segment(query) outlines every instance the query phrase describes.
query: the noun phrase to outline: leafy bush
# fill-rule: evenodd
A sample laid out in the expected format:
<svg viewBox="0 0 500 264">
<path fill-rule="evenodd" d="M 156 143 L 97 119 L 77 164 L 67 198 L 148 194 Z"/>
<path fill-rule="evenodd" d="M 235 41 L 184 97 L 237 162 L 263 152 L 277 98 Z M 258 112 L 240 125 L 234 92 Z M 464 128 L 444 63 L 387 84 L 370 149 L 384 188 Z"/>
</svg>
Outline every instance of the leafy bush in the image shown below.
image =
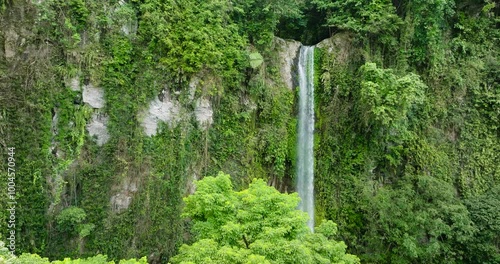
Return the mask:
<svg viewBox="0 0 500 264">
<path fill-rule="evenodd" d="M 83 209 L 75 206 L 71 206 L 62 210 L 56 217 L 57 226 L 60 231 L 65 232 L 69 234 L 78 234 L 81 238 L 88 236 L 95 226 L 92 224 L 84 224 L 86 219 L 87 215 Z"/>
<path fill-rule="evenodd" d="M 233 191 L 230 176 L 220 172 L 217 177 L 207 177 L 197 182 L 197 189 L 195 193 L 185 199 L 186 205 L 183 215 L 192 219 L 193 223 L 193 231 L 196 235 L 197 241 L 191 245 L 182 245 L 179 254 L 172 259 L 172 263 L 286 263 L 300 260 L 306 263 L 359 263 L 359 258 L 345 253 L 346 247 L 344 243 L 335 241 L 331 239 L 336 233 L 337 229 L 335 223 L 328 221 L 318 225 L 316 233 L 311 233 L 307 227 L 307 214 L 296 209 L 300 199 L 296 193 L 290 194 L 281 194 L 275 189 L 266 185 L 263 180 L 253 180 L 248 189 L 238 192 Z"/>
</svg>

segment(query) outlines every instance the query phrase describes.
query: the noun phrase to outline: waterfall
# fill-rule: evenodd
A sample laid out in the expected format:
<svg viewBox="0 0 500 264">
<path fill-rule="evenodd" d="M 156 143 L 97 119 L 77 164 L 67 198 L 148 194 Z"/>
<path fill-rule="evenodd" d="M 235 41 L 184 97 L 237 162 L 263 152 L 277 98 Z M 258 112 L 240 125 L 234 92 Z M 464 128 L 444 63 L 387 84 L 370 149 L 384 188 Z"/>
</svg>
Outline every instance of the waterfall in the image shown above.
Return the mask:
<svg viewBox="0 0 500 264">
<path fill-rule="evenodd" d="M 308 213 L 309 217 L 308 224 L 309 228 L 314 232 L 314 178 L 313 171 L 314 167 L 313 144 L 314 122 L 314 47 L 308 46 L 302 46 L 300 50 L 298 67 L 299 85 L 299 106 L 298 129 L 297 156 L 297 190 L 301 200 L 299 205 L 299 209 Z"/>
</svg>

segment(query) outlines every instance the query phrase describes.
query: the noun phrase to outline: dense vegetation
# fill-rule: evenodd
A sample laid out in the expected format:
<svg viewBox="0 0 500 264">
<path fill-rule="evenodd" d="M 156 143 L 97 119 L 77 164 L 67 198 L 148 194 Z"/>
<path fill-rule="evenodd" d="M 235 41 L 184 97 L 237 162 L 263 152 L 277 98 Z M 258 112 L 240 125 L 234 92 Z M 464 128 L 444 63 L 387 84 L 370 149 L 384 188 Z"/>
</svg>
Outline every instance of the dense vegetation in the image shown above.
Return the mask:
<svg viewBox="0 0 500 264">
<path fill-rule="evenodd" d="M 2 241 L 0 241 L 0 263 L 5 264 L 114 264 L 114 261 L 109 261 L 106 256 L 100 255 L 83 259 L 77 259 L 65 258 L 62 260 L 50 261 L 46 258 L 41 257 L 36 254 L 25 253 L 18 257 L 11 255 L 9 249 L 7 249 Z M 122 264 L 147 264 L 146 256 L 140 259 L 121 260 L 117 263 Z"/>
<path fill-rule="evenodd" d="M 320 9 L 327 13 L 327 23 L 337 30 L 350 32 L 358 45 L 352 48 L 350 61 L 340 61 L 335 53 L 321 58 L 319 91 L 317 97 L 320 122 L 316 173 L 317 199 L 324 217 L 339 223 L 339 233 L 353 252 L 369 263 L 496 263 L 500 262 L 498 227 L 500 216 L 497 196 L 500 180 L 499 154 L 500 146 L 499 120 L 500 114 L 499 36 L 498 19 L 499 8 L 491 1 L 423 1 L 419 2 L 393 1 L 332 1 L 315 1 Z"/>
<path fill-rule="evenodd" d="M 332 35 L 337 44 L 330 53 L 328 48 L 316 49 L 316 114 L 315 177 L 317 222 L 332 220 L 340 228 L 335 239 L 345 241 L 348 251 L 367 263 L 500 263 L 500 101 L 499 20 L 500 6 L 491 0 L 387 1 L 287 0 L 146 0 L 112 1 L 82 0 L 0 1 L 0 144 L 3 149 L 15 146 L 17 198 L 16 225 L 17 253 L 27 252 L 54 259 L 91 257 L 101 253 L 114 260 L 146 257 L 153 262 L 165 262 L 189 247 L 180 246 L 196 237 L 196 224 L 181 217 L 184 196 L 193 189 L 193 180 L 222 171 L 230 174 L 236 190 L 246 189 L 254 179 L 263 179 L 281 191 L 293 190 L 296 130 L 296 93 L 286 88 L 280 75 L 275 35 L 314 44 Z M 213 124 L 206 128 L 187 115 L 174 124 L 162 124 L 155 136 L 145 136 L 139 114 L 153 98 L 165 92 L 187 111 L 194 111 L 198 98 L 208 98 L 213 109 Z M 81 102 L 82 92 L 69 89 L 74 78 L 82 86 L 90 84 L 104 88 L 105 104 L 100 110 Z M 96 113 L 107 115 L 110 140 L 100 147 L 86 130 L 86 125 Z M 126 211 L 112 208 L 110 198 L 122 191 L 132 198 Z M 2 179 L 7 179 L 7 158 L 2 158 Z M 9 212 L 1 209 L 0 221 L 5 224 Z M 7 180 L 1 180 L 2 194 L 7 190 Z M 1 208 L 7 208 L 7 199 L 0 200 Z M 3 238 L 8 236 L 8 228 L 2 228 Z M 214 241 L 200 240 L 196 246 Z M 130 192 L 132 181 L 138 189 Z"/>
<path fill-rule="evenodd" d="M 315 229 L 315 233 L 311 233 L 307 226 L 307 214 L 297 209 L 299 198 L 297 193 L 289 194 L 279 193 L 275 188 L 267 186 L 262 179 L 255 180 L 250 184 L 248 189 L 238 192 L 234 191 L 229 174 L 219 173 L 218 177 L 206 177 L 197 183 L 197 189 L 195 193 L 185 199 L 186 207 L 183 215 L 193 220 L 192 229 L 196 236 L 197 241 L 191 245 L 182 245 L 179 254 L 172 259 L 172 263 L 226 263 L 230 264 L 245 263 L 267 264 L 280 263 L 359 263 L 359 258 L 345 253 L 346 245 L 342 242 L 338 242 L 331 239 L 335 234 L 338 227 L 331 221 L 323 222 Z"/>
</svg>

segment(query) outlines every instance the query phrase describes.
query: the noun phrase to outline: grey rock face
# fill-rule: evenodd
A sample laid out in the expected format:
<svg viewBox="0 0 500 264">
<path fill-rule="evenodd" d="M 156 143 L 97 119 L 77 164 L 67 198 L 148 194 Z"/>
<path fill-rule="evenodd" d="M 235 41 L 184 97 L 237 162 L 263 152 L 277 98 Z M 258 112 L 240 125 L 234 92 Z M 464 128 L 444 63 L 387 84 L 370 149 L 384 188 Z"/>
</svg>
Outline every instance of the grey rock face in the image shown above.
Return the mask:
<svg viewBox="0 0 500 264">
<path fill-rule="evenodd" d="M 213 122 L 213 112 L 212 107 L 209 100 L 205 98 L 201 98 L 196 101 L 196 107 L 194 112 L 196 119 L 200 125 L 201 126 L 205 128 L 209 127 Z"/>
<path fill-rule="evenodd" d="M 75 77 L 70 80 L 69 80 L 68 84 L 71 90 L 74 91 L 79 91 L 81 90 L 80 85 L 80 83 L 78 77 Z"/>
<path fill-rule="evenodd" d="M 97 138 L 97 143 L 100 147 L 104 144 L 109 140 L 110 136 L 107 130 L 108 117 L 97 113 L 95 113 L 92 118 L 91 122 L 87 124 L 86 128 L 91 136 L 96 136 Z"/>
<path fill-rule="evenodd" d="M 177 102 L 167 97 L 166 96 L 162 102 L 157 98 L 150 102 L 149 108 L 141 114 L 142 120 L 141 124 L 145 130 L 145 133 L 149 136 L 156 135 L 159 122 L 163 122 L 167 123 L 171 125 L 180 119 L 180 108 Z"/>
<path fill-rule="evenodd" d="M 122 180 L 122 182 L 119 187 L 118 193 L 117 193 L 110 198 L 111 210 L 116 213 L 120 213 L 129 208 L 132 201 L 133 196 L 138 190 L 137 183 L 128 177 L 127 177 Z"/>
<path fill-rule="evenodd" d="M 284 82 L 289 89 L 294 89 L 294 78 L 293 74 L 294 70 L 295 60 L 298 59 L 298 55 L 301 44 L 300 42 L 292 40 L 286 40 L 276 37 L 275 36 L 274 42 L 275 46 L 278 51 L 279 60 L 280 64 L 280 74 Z"/>
<path fill-rule="evenodd" d="M 19 36 L 16 32 L 16 31 L 10 28 L 6 31 L 4 37 L 5 35 L 4 54 L 6 59 L 12 59 L 16 54 L 16 43 L 19 37 Z"/>
<path fill-rule="evenodd" d="M 95 87 L 91 84 L 84 86 L 82 95 L 83 97 L 83 101 L 91 106 L 91 107 L 99 109 L 105 106 L 104 92 L 103 88 Z"/>
<path fill-rule="evenodd" d="M 316 45 L 316 47 L 322 49 L 328 53 L 335 53 L 335 62 L 344 64 L 347 63 L 350 58 L 352 58 L 353 53 L 360 53 L 355 50 L 353 43 L 353 37 L 348 33 L 340 33 L 328 38 L 323 40 Z"/>
</svg>

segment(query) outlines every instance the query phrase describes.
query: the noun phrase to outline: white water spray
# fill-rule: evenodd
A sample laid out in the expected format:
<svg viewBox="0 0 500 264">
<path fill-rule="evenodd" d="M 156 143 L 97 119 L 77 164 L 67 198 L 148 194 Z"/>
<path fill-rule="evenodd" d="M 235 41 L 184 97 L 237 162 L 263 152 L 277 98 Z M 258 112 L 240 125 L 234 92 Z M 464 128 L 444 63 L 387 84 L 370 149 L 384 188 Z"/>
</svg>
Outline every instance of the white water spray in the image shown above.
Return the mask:
<svg viewBox="0 0 500 264">
<path fill-rule="evenodd" d="M 314 176 L 313 172 L 314 168 L 313 143 L 314 131 L 314 47 L 308 46 L 301 46 L 298 65 L 299 87 L 299 109 L 298 126 L 297 159 L 297 190 L 301 200 L 299 205 L 299 209 L 308 213 L 309 217 L 308 224 L 309 228 L 314 232 Z"/>
</svg>

